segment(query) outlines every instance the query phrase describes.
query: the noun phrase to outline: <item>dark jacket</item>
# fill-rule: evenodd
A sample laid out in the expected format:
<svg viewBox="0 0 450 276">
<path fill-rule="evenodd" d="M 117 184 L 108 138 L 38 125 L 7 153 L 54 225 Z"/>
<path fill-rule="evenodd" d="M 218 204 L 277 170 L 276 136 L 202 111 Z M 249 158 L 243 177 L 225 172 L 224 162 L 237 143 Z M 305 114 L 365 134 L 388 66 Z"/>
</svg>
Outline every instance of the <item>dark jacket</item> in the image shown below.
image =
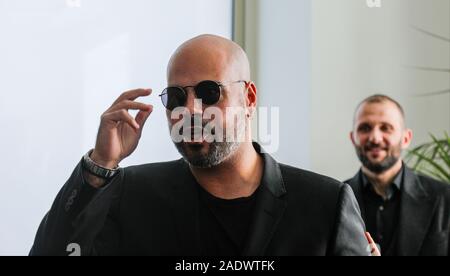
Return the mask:
<svg viewBox="0 0 450 276">
<path fill-rule="evenodd" d="M 397 241 L 394 251 L 396 255 L 403 256 L 446 256 L 450 255 L 449 237 L 450 227 L 450 185 L 435 180 L 425 176 L 417 175 L 410 169 L 405 167 L 403 183 L 400 192 L 400 201 L 399 220 L 396 239 Z M 358 201 L 364 220 L 365 218 L 365 211 L 362 193 L 362 170 L 354 177 L 346 181 L 352 188 Z"/>
<path fill-rule="evenodd" d="M 138 166 L 125 169 L 103 189 L 95 190 L 83 181 L 81 164 L 79 164 L 58 195 L 50 211 L 44 218 L 40 226 L 30 255 L 68 255 L 67 246 L 72 243 L 80 245 L 82 255 L 132 255 L 197 256 L 201 254 L 199 229 L 198 200 L 198 185 L 191 173 L 187 164 L 182 160 L 171 162 Z M 267 154 L 261 154 L 265 161 L 264 173 L 243 256 L 329 255 L 369 255 L 368 244 L 364 235 L 365 229 L 356 200 L 349 186 L 329 178 L 278 163 Z"/>
</svg>

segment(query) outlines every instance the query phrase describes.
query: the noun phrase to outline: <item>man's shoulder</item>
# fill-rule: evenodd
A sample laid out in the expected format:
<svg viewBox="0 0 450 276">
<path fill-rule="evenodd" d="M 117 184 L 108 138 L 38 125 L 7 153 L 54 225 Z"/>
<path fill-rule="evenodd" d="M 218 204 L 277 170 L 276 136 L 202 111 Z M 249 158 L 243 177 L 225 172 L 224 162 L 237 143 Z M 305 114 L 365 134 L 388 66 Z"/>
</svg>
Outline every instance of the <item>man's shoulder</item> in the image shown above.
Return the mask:
<svg viewBox="0 0 450 276">
<path fill-rule="evenodd" d="M 184 161 L 180 159 L 181 160 L 176 160 L 164 162 L 150 163 L 145 164 L 126 167 L 124 168 L 124 172 L 127 174 L 148 174 L 151 172 L 159 172 L 170 171 L 178 169 L 183 165 Z"/>
<path fill-rule="evenodd" d="M 443 196 L 447 199 L 446 200 L 450 201 L 450 184 L 446 183 L 443 182 L 422 174 L 415 173 L 424 188 L 430 195 L 435 196 Z"/>
<path fill-rule="evenodd" d="M 343 183 L 350 184 L 352 182 L 353 178 L 349 178 L 344 181 L 343 182 Z"/>
<path fill-rule="evenodd" d="M 282 176 L 287 192 L 287 197 L 288 203 L 294 211 L 294 216 L 298 215 L 294 210 L 302 210 L 302 214 L 312 221 L 319 222 L 313 217 L 320 217 L 321 224 L 327 221 L 331 225 L 335 222 L 336 216 L 341 209 L 343 205 L 354 200 L 353 192 L 350 186 L 330 177 L 306 170 L 293 167 L 288 165 L 280 164 L 280 168 Z"/>
<path fill-rule="evenodd" d="M 172 161 L 155 163 L 151 163 L 133 166 L 131 166 L 124 168 L 124 182 L 126 182 L 126 185 L 133 186 L 137 185 L 139 186 L 144 183 L 147 186 L 152 186 L 159 185 L 167 187 L 169 183 L 173 183 L 176 179 L 180 179 L 180 177 L 184 177 L 183 172 L 185 171 L 187 164 L 181 159 Z"/>
<path fill-rule="evenodd" d="M 283 164 L 279 164 L 283 179 L 284 182 L 288 190 L 302 192 L 306 190 L 308 193 L 329 194 L 337 194 L 341 191 L 345 184 L 333 178 L 310 171 L 306 170 Z"/>
</svg>

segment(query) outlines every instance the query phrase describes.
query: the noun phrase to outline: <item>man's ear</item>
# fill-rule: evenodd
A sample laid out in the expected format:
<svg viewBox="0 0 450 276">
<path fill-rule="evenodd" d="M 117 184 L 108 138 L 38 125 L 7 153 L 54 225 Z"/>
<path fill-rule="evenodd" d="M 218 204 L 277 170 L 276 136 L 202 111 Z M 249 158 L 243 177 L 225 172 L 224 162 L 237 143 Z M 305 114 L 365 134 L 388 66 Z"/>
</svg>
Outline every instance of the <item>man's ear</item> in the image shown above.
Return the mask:
<svg viewBox="0 0 450 276">
<path fill-rule="evenodd" d="M 247 92 L 246 95 L 247 108 L 255 108 L 257 105 L 257 90 L 256 85 L 252 82 L 247 82 L 245 83 Z"/>
<path fill-rule="evenodd" d="M 402 141 L 402 149 L 405 149 L 409 147 L 412 141 L 413 135 L 413 133 L 411 129 L 405 129 L 403 134 Z"/>
<path fill-rule="evenodd" d="M 355 146 L 356 144 L 354 138 L 354 133 L 352 130 L 349 135 L 350 137 L 350 139 L 353 145 Z"/>
</svg>

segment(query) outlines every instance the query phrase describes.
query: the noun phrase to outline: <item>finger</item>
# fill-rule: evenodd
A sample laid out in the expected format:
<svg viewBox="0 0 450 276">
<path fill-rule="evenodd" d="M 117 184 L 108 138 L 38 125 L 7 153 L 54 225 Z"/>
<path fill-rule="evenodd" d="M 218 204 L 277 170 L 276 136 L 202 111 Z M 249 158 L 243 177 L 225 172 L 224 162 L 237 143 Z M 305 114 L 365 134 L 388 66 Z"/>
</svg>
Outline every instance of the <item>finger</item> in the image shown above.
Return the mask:
<svg viewBox="0 0 450 276">
<path fill-rule="evenodd" d="M 371 255 L 374 256 L 379 256 L 377 257 L 381 256 L 381 254 L 377 246 L 375 245 L 377 244 L 373 244 L 372 246 Z"/>
<path fill-rule="evenodd" d="M 371 236 L 369 232 L 366 232 L 366 237 L 369 243 L 371 250 L 371 255 L 374 256 L 381 256 L 381 254 L 376 244 Z"/>
<path fill-rule="evenodd" d="M 136 90 L 131 90 L 124 93 L 119 96 L 119 98 L 112 104 L 114 105 L 125 100 L 129 100 L 133 101 L 139 97 L 149 96 L 152 92 L 152 90 L 150 89 L 134 89 Z"/>
<path fill-rule="evenodd" d="M 143 103 L 127 100 L 124 101 L 120 102 L 110 108 L 109 112 L 111 112 L 122 109 L 131 110 L 149 111 L 151 106 Z"/>
<path fill-rule="evenodd" d="M 150 110 L 146 111 L 140 111 L 136 116 L 135 120 L 139 125 L 142 130 L 145 124 L 145 123 L 153 111 L 153 106 L 150 106 Z"/>
<path fill-rule="evenodd" d="M 139 125 L 135 120 L 126 110 L 122 109 L 123 110 L 120 110 L 108 113 L 102 116 L 102 119 L 105 120 L 116 122 L 120 122 L 122 121 L 128 124 L 133 128 L 137 130 L 138 129 L 141 127 Z"/>
<path fill-rule="evenodd" d="M 375 243 L 369 232 L 366 232 L 365 234 L 367 239 L 370 245 L 371 244 L 375 244 Z"/>
</svg>

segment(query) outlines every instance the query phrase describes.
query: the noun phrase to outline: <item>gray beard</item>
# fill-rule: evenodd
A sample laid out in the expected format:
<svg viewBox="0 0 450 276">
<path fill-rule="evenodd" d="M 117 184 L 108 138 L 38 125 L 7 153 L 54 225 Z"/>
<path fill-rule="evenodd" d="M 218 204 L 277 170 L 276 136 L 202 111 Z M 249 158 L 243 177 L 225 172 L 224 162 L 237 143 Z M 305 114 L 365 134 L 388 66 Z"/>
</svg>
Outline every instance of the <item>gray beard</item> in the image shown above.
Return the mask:
<svg viewBox="0 0 450 276">
<path fill-rule="evenodd" d="M 184 160 L 192 166 L 198 168 L 212 168 L 217 166 L 221 164 L 234 154 L 240 145 L 240 143 L 236 142 L 213 142 L 209 144 L 209 149 L 207 153 L 203 155 L 200 151 L 201 149 L 200 147 L 198 152 L 195 152 L 195 145 L 193 146 L 194 148 L 190 150 L 191 154 L 188 154 L 186 151 L 187 144 L 183 142 L 179 143 L 174 143 L 179 153 L 183 156 Z"/>
</svg>

